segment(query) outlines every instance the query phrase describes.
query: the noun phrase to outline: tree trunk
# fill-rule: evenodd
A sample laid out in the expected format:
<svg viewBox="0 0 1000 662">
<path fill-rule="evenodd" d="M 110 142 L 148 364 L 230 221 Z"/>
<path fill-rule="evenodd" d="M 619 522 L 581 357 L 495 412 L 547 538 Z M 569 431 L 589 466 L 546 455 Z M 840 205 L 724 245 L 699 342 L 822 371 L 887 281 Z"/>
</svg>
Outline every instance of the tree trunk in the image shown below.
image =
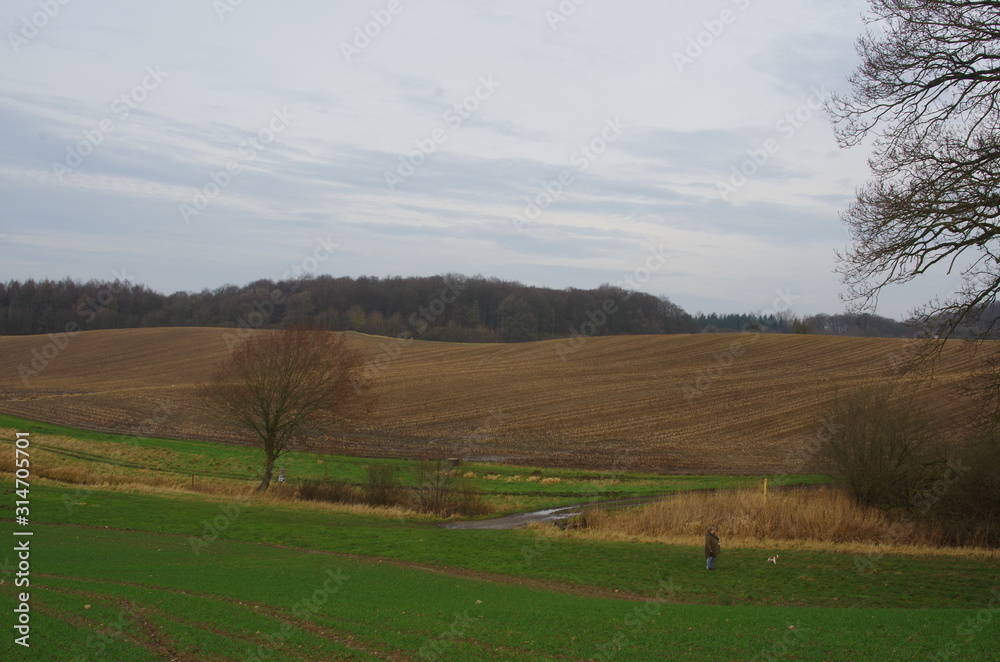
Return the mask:
<svg viewBox="0 0 1000 662">
<path fill-rule="evenodd" d="M 274 465 L 276 458 L 272 456 L 268 455 L 265 462 L 264 470 L 260 484 L 257 489 L 257 493 L 264 493 L 268 488 L 272 478 Z"/>
</svg>

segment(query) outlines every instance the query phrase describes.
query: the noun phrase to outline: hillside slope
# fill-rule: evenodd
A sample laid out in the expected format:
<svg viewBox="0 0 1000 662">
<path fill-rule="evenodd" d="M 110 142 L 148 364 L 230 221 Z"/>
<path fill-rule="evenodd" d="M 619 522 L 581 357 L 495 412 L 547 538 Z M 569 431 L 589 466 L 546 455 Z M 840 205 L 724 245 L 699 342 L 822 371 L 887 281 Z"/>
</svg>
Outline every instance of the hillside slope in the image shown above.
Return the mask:
<svg viewBox="0 0 1000 662">
<path fill-rule="evenodd" d="M 681 336 L 620 336 L 507 345 L 479 345 L 419 342 L 355 335 L 350 340 L 368 356 L 368 373 L 376 379 L 377 404 L 371 420 L 350 422 L 344 432 L 327 442 L 337 451 L 366 455 L 486 457 L 527 463 L 678 472 L 780 472 L 794 466 L 794 455 L 824 430 L 823 412 L 836 388 L 849 388 L 867 381 L 888 379 L 893 363 L 908 353 L 906 340 L 747 334 L 705 334 Z M 0 412 L 67 424 L 114 430 L 123 434 L 156 434 L 239 440 L 239 433 L 223 426 L 199 409 L 193 391 L 227 354 L 232 329 L 158 328 L 84 332 L 58 342 L 52 336 L 0 337 Z M 927 406 L 957 418 L 955 395 L 946 389 L 974 369 L 977 359 L 963 343 L 948 343 L 933 386 L 922 395 Z"/>
</svg>

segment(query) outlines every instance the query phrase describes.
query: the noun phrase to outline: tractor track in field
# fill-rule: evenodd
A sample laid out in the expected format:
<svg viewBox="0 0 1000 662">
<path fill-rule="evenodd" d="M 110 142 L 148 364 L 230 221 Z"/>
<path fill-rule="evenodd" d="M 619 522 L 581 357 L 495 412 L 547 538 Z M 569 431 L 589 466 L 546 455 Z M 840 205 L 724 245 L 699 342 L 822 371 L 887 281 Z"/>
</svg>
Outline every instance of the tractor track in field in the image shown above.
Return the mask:
<svg viewBox="0 0 1000 662">
<path fill-rule="evenodd" d="M 679 603 L 684 601 L 661 598 L 643 594 L 600 587 L 583 585 L 463 568 L 382 557 L 314 549 L 271 543 L 230 539 L 230 543 L 253 544 L 286 551 L 292 551 L 305 554 L 329 556 L 371 565 L 387 564 L 392 566 L 459 578 L 477 580 L 497 584 L 518 585 L 545 591 L 563 593 L 575 596 L 641 602 Z M 61 523 L 48 525 L 53 526 L 98 530 L 112 530 L 125 533 L 135 533 L 187 539 L 190 535 L 149 531 L 103 526 Z M 137 587 L 156 587 L 135 583 Z M 196 594 L 190 591 L 177 590 L 181 592 Z M 39 575 L 57 577 L 58 575 Z M 120 582 L 124 585 L 129 582 Z"/>
<path fill-rule="evenodd" d="M 170 662 L 233 662 L 232 658 L 206 655 L 200 652 L 196 655 L 177 650 L 159 626 L 151 622 L 152 618 L 169 621 L 218 636 L 243 642 L 251 653 L 268 656 L 275 654 L 287 657 L 291 652 L 284 649 L 283 642 L 276 645 L 263 635 L 256 636 L 210 627 L 203 622 L 188 620 L 149 605 L 139 605 L 132 601 L 83 590 L 41 585 L 40 590 L 78 596 L 97 603 L 112 603 L 131 616 L 141 632 L 141 636 L 124 632 L 121 626 L 102 624 L 96 629 L 94 623 L 79 615 L 45 606 L 38 610 L 63 620 L 75 627 L 96 631 L 98 637 L 106 639 L 118 638 L 143 649 L 161 659 Z M 98 584 L 108 584 L 155 591 L 161 591 L 202 599 L 223 601 L 295 626 L 321 638 L 337 643 L 350 650 L 393 662 L 408 662 L 416 658 L 397 650 L 384 650 L 369 642 L 361 642 L 352 635 L 314 624 L 309 620 L 291 616 L 285 611 L 276 609 L 264 603 L 150 584 L 98 578 L 88 578 L 38 573 L 38 577 Z M 462 639 L 466 643 L 479 648 L 484 653 L 499 651 L 521 655 L 532 652 L 515 646 L 497 646 L 484 644 L 474 639 Z M 330 652 L 314 649 L 310 651 L 301 651 L 296 660 L 324 659 Z M 555 659 L 571 659 L 561 655 L 555 655 Z M 426 656 L 417 654 L 422 660 Z"/>
<path fill-rule="evenodd" d="M 150 619 L 165 620 L 245 643 L 250 651 L 285 654 L 282 645 L 269 644 L 264 636 L 255 636 L 209 627 L 202 622 L 184 619 L 155 607 L 84 590 L 40 585 L 39 590 L 79 596 L 97 603 L 113 603 L 132 616 L 142 635 L 126 633 L 119 627 L 100 625 L 99 635 L 106 638 L 118 638 L 141 648 L 163 660 L 171 662 L 229 662 L 231 658 L 215 656 L 195 655 L 177 650 L 161 628 Z M 352 635 L 315 624 L 308 620 L 295 617 L 264 603 L 151 584 L 99 578 L 87 578 L 44 573 L 37 577 L 97 584 L 106 584 L 173 593 L 184 596 L 229 603 L 285 623 L 290 623 L 319 637 L 339 644 L 350 650 L 393 662 L 408 662 L 416 658 L 397 650 L 385 650 L 369 642 L 361 642 Z M 46 607 L 40 610 L 82 629 L 94 629 L 94 624 L 81 616 Z M 471 639 L 463 639 L 466 643 L 480 648 L 483 652 L 501 650 L 510 653 L 521 654 L 528 653 L 525 649 L 512 646 L 493 647 Z M 420 564 L 385 562 L 412 569 L 429 570 Z M 313 650 L 296 659 L 312 660 L 325 652 Z M 309 552 L 298 548 L 269 545 L 281 549 Z M 665 602 L 665 600 L 644 599 L 648 602 Z M 371 561 L 371 557 L 357 557 L 357 559 Z M 448 572 L 439 572 L 451 576 L 463 576 Z M 556 659 L 570 659 L 557 654 Z M 606 596 L 622 599 L 617 594 Z M 352 555 L 334 554 L 345 558 Z"/>
<path fill-rule="evenodd" d="M 162 659 L 181 662 L 198 662 L 207 658 L 201 655 L 182 654 L 174 650 L 162 630 L 148 619 L 155 617 L 209 632 L 222 637 L 235 639 L 246 643 L 249 649 L 271 650 L 274 646 L 268 646 L 264 637 L 254 637 L 208 627 L 201 621 L 191 621 L 169 614 L 158 608 L 149 606 L 137 606 L 128 601 L 115 599 L 101 594 L 76 589 L 60 588 L 42 585 L 38 589 L 85 597 L 95 601 L 116 602 L 132 615 L 144 635 L 144 639 L 118 632 L 118 636 L 155 654 Z M 297 627 L 349 649 L 385 660 L 405 662 L 413 659 L 398 651 L 385 651 L 371 644 L 359 641 L 352 635 L 321 626 L 264 603 L 158 585 L 101 578 L 87 578 L 44 573 L 38 573 L 36 577 L 100 584 L 106 584 L 173 593 L 179 595 L 229 603 L 267 616 L 283 623 L 290 623 Z M 93 626 L 77 615 L 72 622 L 73 626 L 87 628 Z M 57 613 L 60 618 L 65 618 L 65 614 Z"/>
<path fill-rule="evenodd" d="M 373 565 L 384 564 L 458 578 L 482 581 L 495 584 L 516 585 L 539 590 L 560 593 L 582 597 L 609 599 L 638 602 L 678 603 L 678 600 L 670 600 L 642 594 L 599 587 L 565 583 L 554 580 L 545 580 L 491 572 L 394 559 L 382 557 L 368 556 L 322 550 L 315 550 L 269 543 L 258 543 L 265 546 L 288 551 L 295 551 L 307 554 L 328 555 Z"/>
<path fill-rule="evenodd" d="M 151 617 L 166 618 L 182 624 L 201 629 L 211 631 L 201 625 L 170 617 L 157 609 L 149 607 L 140 607 L 132 602 L 86 591 L 46 586 L 35 586 L 38 590 L 84 597 L 96 603 L 113 603 L 119 607 L 122 613 L 127 613 L 133 617 L 133 621 L 141 632 L 141 636 L 127 632 L 119 625 L 102 623 L 98 626 L 81 615 L 54 608 L 48 605 L 35 607 L 41 612 L 62 620 L 79 629 L 90 630 L 96 633 L 92 645 L 93 649 L 98 649 L 97 654 L 103 653 L 104 643 L 112 639 L 119 639 L 143 649 L 159 659 L 180 662 L 198 662 L 202 660 L 216 660 L 221 659 L 216 657 L 207 658 L 203 655 L 195 656 L 175 650 L 170 641 L 160 627 L 150 621 Z M 81 578 L 51 576 L 55 578 L 88 581 Z"/>
</svg>

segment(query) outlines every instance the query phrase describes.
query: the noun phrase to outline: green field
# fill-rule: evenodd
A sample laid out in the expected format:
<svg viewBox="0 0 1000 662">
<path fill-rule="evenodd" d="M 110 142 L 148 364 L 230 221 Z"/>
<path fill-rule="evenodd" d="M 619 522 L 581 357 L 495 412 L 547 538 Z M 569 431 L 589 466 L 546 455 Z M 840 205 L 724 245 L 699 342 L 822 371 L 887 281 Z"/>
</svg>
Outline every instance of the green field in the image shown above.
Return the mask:
<svg viewBox="0 0 1000 662">
<path fill-rule="evenodd" d="M 31 433 L 35 453 L 67 467 L 80 467 L 96 474 L 110 472 L 139 479 L 151 476 L 173 480 L 179 486 L 195 485 L 208 479 L 237 486 L 256 485 L 261 465 L 261 454 L 253 448 L 200 441 L 151 438 L 100 433 L 0 415 L 0 438 L 9 441 L 16 430 Z M 460 475 L 470 471 L 478 477 L 463 481 L 478 490 L 495 509 L 495 514 L 533 510 L 587 501 L 652 496 L 682 490 L 742 487 L 761 483 L 759 476 L 682 476 L 619 471 L 612 468 L 606 471 L 543 468 L 469 462 L 457 468 Z M 413 461 L 381 458 L 361 458 L 302 452 L 285 455 L 278 464 L 286 469 L 289 486 L 274 485 L 276 489 L 286 488 L 304 480 L 339 479 L 357 485 L 364 483 L 367 466 L 396 466 L 401 484 L 411 486 L 415 483 Z M 824 482 L 823 476 L 789 476 L 782 479 L 789 485 Z M 529 482 L 532 473 L 549 478 L 559 478 L 559 483 Z M 63 439 L 84 442 L 85 448 L 64 449 Z M 500 476 L 495 480 L 485 480 L 483 476 Z"/>
<path fill-rule="evenodd" d="M 874 559 L 870 571 L 858 573 L 855 555 L 826 552 L 782 552 L 780 566 L 763 562 L 775 550 L 725 549 L 716 572 L 705 572 L 702 551 L 696 547 L 554 538 L 533 530 L 448 530 L 429 520 L 351 515 L 289 503 L 182 493 L 159 495 L 33 483 L 30 492 L 30 524 L 24 528 L 13 521 L 15 477 L 7 473 L 1 522 L 6 530 L 30 530 L 30 587 L 14 588 L 19 559 L 10 542 L 1 553 L 0 609 L 5 615 L 4 659 L 45 660 L 662 660 L 899 660 L 918 659 L 991 660 L 1000 644 L 1000 566 L 971 557 L 889 556 Z M 94 442 L 147 444 L 222 463 L 244 461 L 249 450 L 177 441 L 129 440 L 75 433 Z M 30 649 L 13 644 L 18 592 L 30 592 Z M 325 458 L 326 471 L 360 471 L 362 460 Z M 32 443 L 67 431 L 32 429 Z M 670 479 L 666 477 L 618 476 L 624 484 Z M 315 456 L 301 455 L 302 467 L 317 465 Z"/>
</svg>

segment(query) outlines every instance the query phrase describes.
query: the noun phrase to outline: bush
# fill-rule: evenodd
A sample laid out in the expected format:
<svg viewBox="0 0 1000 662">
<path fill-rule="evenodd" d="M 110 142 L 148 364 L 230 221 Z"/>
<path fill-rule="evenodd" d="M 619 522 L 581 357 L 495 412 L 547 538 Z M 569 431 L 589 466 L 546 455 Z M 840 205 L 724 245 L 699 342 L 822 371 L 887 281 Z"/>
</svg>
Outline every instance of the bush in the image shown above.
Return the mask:
<svg viewBox="0 0 1000 662">
<path fill-rule="evenodd" d="M 386 464 L 366 466 L 366 481 L 359 487 L 341 479 L 322 479 L 303 482 L 298 491 L 299 499 L 345 503 L 362 503 L 373 506 L 401 506 L 446 517 L 451 515 L 476 516 L 490 514 L 494 509 L 483 500 L 479 492 L 463 481 L 456 481 L 456 472 L 444 466 L 441 461 L 425 461 L 417 464 L 415 468 L 416 487 L 406 490 L 401 484 L 398 467 Z"/>
<path fill-rule="evenodd" d="M 909 507 L 913 495 L 931 485 L 946 465 L 936 447 L 936 432 L 930 417 L 909 398 L 898 396 L 892 386 L 879 384 L 862 387 L 846 395 L 838 394 L 828 417 L 833 423 L 833 431 L 820 451 L 820 458 L 832 474 L 843 481 L 855 501 L 861 505 L 883 507 Z"/>
<path fill-rule="evenodd" d="M 933 516 L 946 523 L 948 533 L 942 544 L 1000 547 L 1000 464 L 997 460 L 1000 449 L 1000 430 L 988 425 L 972 432 L 971 442 L 966 445 L 958 456 L 949 462 L 947 469 L 935 484 L 918 496 L 918 508 L 925 509 Z"/>
<path fill-rule="evenodd" d="M 858 505 L 897 509 L 910 514 L 914 519 L 929 523 L 935 534 L 927 542 L 940 545 L 1000 547 L 1000 464 L 996 459 L 1000 453 L 1000 429 L 986 421 L 978 429 L 958 430 L 937 429 L 930 417 L 909 397 L 898 396 L 892 386 L 866 386 L 837 399 L 830 415 L 834 431 L 820 452 L 833 474 L 842 480 Z"/>
<path fill-rule="evenodd" d="M 442 466 L 442 462 L 439 460 L 435 462 L 422 461 L 417 464 L 415 469 L 417 486 L 414 490 L 418 509 L 422 511 L 443 514 L 447 511 L 451 500 L 451 489 L 454 482 L 453 473 L 447 470 Z"/>
<path fill-rule="evenodd" d="M 366 467 L 367 480 L 362 487 L 363 499 L 365 503 L 375 506 L 386 506 L 399 504 L 402 490 L 399 482 L 397 466 L 383 464 L 381 465 L 370 465 Z"/>
<path fill-rule="evenodd" d="M 489 514 L 493 509 L 482 500 L 481 496 L 476 490 L 466 483 L 459 484 L 455 478 L 455 472 L 443 466 L 439 459 L 438 461 L 425 461 L 418 463 L 415 469 L 416 486 L 413 491 L 417 509 L 421 511 L 433 513 L 443 516 L 455 515 L 472 516 Z"/>
<path fill-rule="evenodd" d="M 343 503 L 357 503 L 360 499 L 359 491 L 355 486 L 343 479 L 325 479 L 321 480 L 312 480 L 303 482 L 299 488 L 299 495 L 300 499 Z"/>
<path fill-rule="evenodd" d="M 494 508 L 483 500 L 480 493 L 469 485 L 464 485 L 456 490 L 453 494 L 453 501 L 454 511 L 458 514 L 465 516 L 476 516 L 487 515 L 493 512 Z"/>
</svg>

